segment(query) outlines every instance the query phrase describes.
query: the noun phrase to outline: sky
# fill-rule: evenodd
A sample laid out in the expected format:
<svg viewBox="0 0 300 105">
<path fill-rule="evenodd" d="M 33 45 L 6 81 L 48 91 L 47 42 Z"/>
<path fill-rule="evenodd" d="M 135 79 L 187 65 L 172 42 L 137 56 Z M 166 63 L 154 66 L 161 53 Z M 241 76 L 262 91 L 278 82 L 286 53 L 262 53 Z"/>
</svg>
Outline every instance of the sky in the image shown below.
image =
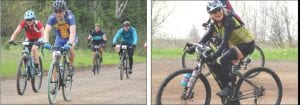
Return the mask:
<svg viewBox="0 0 300 105">
<path fill-rule="evenodd" d="M 198 34 L 199 32 L 201 38 L 205 32 L 204 28 L 200 25 L 208 20 L 209 15 L 206 11 L 206 5 L 207 1 L 165 1 L 168 3 L 165 6 L 166 9 L 169 9 L 175 6 L 176 6 L 175 10 L 174 11 L 167 19 L 165 23 L 164 22 L 161 28 L 161 32 L 166 34 L 168 36 L 173 38 L 177 38 L 181 39 L 182 38 L 186 38 L 188 35 L 194 24 L 197 29 L 198 29 Z M 293 15 L 294 19 L 298 19 L 298 12 L 297 7 L 298 9 L 297 1 L 288 1 L 289 12 L 294 14 Z M 260 5 L 253 1 L 248 1 L 251 3 L 248 5 Z M 239 2 L 237 1 L 231 1 L 231 5 L 232 4 L 234 9 L 236 10 L 238 8 L 234 8 L 235 2 Z"/>
</svg>

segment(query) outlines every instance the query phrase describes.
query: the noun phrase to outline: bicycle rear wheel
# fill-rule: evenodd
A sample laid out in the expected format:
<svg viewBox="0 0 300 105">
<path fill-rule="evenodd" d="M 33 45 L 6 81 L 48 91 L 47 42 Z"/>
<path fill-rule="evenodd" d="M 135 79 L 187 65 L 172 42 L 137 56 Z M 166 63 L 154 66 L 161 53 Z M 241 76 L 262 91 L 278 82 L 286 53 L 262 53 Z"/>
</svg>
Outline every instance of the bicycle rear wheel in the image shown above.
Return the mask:
<svg viewBox="0 0 300 105">
<path fill-rule="evenodd" d="M 63 67 L 64 71 L 63 69 L 63 84 L 62 88 L 63 96 L 65 101 L 69 101 L 71 98 L 72 80 L 73 82 L 72 77 L 73 76 L 67 74 L 70 74 L 69 64 L 66 62 L 64 62 Z"/>
<path fill-rule="evenodd" d="M 27 75 L 28 77 L 27 72 L 27 68 L 28 70 L 26 63 L 27 65 L 27 59 L 26 61 L 25 57 L 22 57 L 20 61 L 18 66 L 17 77 L 17 82 L 16 82 L 18 94 L 21 95 L 23 95 L 26 89 L 27 83 L 27 77 L 28 79 Z"/>
<path fill-rule="evenodd" d="M 211 98 L 211 89 L 207 79 L 201 74 L 197 80 L 193 89 L 191 97 L 187 99 L 181 99 L 182 95 L 186 93 L 186 87 L 180 85 L 180 83 L 182 79 L 186 73 L 191 73 L 194 71 L 191 69 L 183 69 L 174 72 L 166 78 L 160 86 L 157 94 L 156 101 L 156 105 L 167 104 L 192 104 L 209 105 Z"/>
<path fill-rule="evenodd" d="M 59 70 L 59 66 L 57 62 L 53 61 L 50 66 L 50 68 L 48 74 L 48 99 L 50 104 L 54 104 L 56 102 L 56 98 L 58 91 L 57 93 L 59 86 L 59 81 L 60 73 L 58 72 Z"/>
<path fill-rule="evenodd" d="M 40 90 L 42 82 L 43 74 L 43 70 L 41 57 L 39 57 L 39 63 L 40 61 L 38 71 L 35 71 L 34 77 L 35 76 L 32 82 L 32 88 L 34 92 L 38 92 Z"/>
<path fill-rule="evenodd" d="M 239 79 L 239 80 L 237 84 L 238 87 L 236 93 L 238 93 L 238 98 L 240 98 L 240 103 L 243 104 L 273 104 L 278 105 L 281 103 L 282 95 L 282 85 L 280 79 L 276 73 L 270 69 L 263 67 L 257 67 L 259 68 L 254 68 L 246 72 L 243 76 L 243 78 Z M 254 76 L 252 75 L 257 73 L 258 73 L 260 73 L 258 75 Z"/>
</svg>

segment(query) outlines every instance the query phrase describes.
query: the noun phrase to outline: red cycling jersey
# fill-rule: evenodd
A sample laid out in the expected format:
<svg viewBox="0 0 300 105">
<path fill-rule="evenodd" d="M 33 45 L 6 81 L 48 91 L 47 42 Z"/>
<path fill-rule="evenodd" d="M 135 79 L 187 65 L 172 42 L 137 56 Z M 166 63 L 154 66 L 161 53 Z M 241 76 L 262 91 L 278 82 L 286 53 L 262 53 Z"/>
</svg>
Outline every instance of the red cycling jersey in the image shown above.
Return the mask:
<svg viewBox="0 0 300 105">
<path fill-rule="evenodd" d="M 42 32 L 38 31 L 42 28 L 43 28 L 43 26 L 42 22 L 34 20 L 34 24 L 30 26 L 28 25 L 26 32 L 26 38 L 30 39 L 28 40 L 33 40 L 38 39 L 42 36 Z M 20 25 L 22 29 L 26 27 L 26 25 L 27 25 L 25 20 L 21 21 Z"/>
</svg>

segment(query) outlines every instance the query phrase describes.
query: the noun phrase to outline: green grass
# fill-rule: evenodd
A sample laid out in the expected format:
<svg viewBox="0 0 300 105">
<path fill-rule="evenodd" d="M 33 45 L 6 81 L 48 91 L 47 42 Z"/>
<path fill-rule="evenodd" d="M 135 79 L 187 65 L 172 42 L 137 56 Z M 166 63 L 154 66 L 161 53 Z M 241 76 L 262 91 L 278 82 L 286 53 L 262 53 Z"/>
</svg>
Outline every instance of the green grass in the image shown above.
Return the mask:
<svg viewBox="0 0 300 105">
<path fill-rule="evenodd" d="M 1 50 L 0 68 L 0 76 L 5 78 L 8 77 L 13 77 L 15 76 L 17 71 L 17 67 L 21 57 L 21 53 L 22 49 L 18 46 L 13 46 L 15 47 L 11 47 L 10 50 L 2 49 L 0 49 Z M 92 63 L 91 58 L 92 51 L 89 49 L 81 50 L 83 49 L 76 49 L 75 52 L 76 55 L 74 64 L 75 68 L 83 68 L 92 67 Z M 119 64 L 119 60 L 118 53 L 114 52 L 105 52 L 103 56 L 103 65 L 112 65 Z M 48 50 L 44 50 L 44 57 L 42 57 L 43 66 L 44 70 L 48 71 L 50 64 L 52 60 L 52 51 Z M 146 62 L 146 58 L 145 56 L 143 57 L 135 55 L 134 57 L 134 61 L 135 63 Z"/>
<path fill-rule="evenodd" d="M 283 50 L 285 49 L 278 49 L 266 48 L 262 48 L 263 52 L 264 52 L 265 58 L 268 61 L 278 60 L 291 61 L 298 61 L 298 48 L 290 48 Z M 177 59 L 182 57 L 183 52 L 182 48 L 169 48 L 165 49 L 161 48 L 153 48 L 152 51 L 152 58 L 155 59 Z M 256 51 L 250 56 L 254 59 L 258 59 L 259 55 Z"/>
</svg>

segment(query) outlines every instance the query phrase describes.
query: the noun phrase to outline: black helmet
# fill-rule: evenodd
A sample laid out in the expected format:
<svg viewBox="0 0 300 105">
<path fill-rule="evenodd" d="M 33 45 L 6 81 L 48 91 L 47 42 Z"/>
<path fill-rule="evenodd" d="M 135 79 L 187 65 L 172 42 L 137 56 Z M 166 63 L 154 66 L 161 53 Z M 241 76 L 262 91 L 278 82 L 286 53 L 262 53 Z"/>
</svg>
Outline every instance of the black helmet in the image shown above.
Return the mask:
<svg viewBox="0 0 300 105">
<path fill-rule="evenodd" d="M 212 12 L 221 10 L 224 6 L 223 5 L 221 1 L 217 0 L 210 0 L 212 1 L 208 1 L 207 6 L 207 11 L 208 13 L 212 13 Z"/>
<path fill-rule="evenodd" d="M 66 6 L 66 2 L 63 0 L 58 0 L 54 1 L 54 2 L 52 6 L 54 11 L 65 11 L 67 9 Z"/>
<path fill-rule="evenodd" d="M 131 26 L 130 22 L 128 21 L 124 21 L 123 24 L 123 26 Z"/>
</svg>

